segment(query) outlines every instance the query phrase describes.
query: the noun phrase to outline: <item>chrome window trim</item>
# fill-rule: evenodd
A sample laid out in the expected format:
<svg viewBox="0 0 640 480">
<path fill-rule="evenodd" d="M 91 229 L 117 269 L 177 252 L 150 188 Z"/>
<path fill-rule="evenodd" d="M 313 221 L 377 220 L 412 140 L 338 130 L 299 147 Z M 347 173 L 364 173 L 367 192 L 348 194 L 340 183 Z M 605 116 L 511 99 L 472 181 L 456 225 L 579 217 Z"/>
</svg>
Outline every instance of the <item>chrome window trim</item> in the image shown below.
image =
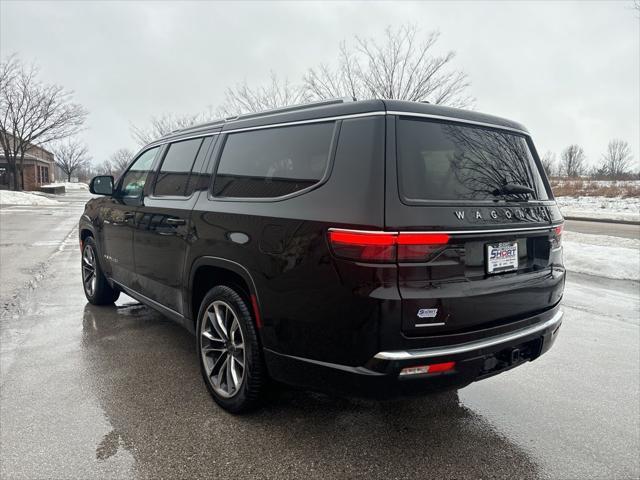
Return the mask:
<svg viewBox="0 0 640 480">
<path fill-rule="evenodd" d="M 473 125 L 494 128 L 504 130 L 512 131 L 526 136 L 530 136 L 529 132 L 519 129 L 502 125 L 459 118 L 446 116 L 413 112 L 395 111 L 388 111 L 387 114 L 392 115 L 409 116 L 433 119 Z"/>
<path fill-rule="evenodd" d="M 560 310 L 554 314 L 552 318 L 542 323 L 534 325 L 509 333 L 489 338 L 451 346 L 399 351 L 385 351 L 377 353 L 373 358 L 384 360 L 396 361 L 401 360 L 410 360 L 428 358 L 459 354 L 495 346 L 527 336 L 560 325 L 564 313 Z"/>
<path fill-rule="evenodd" d="M 386 112 L 382 111 L 376 111 L 374 112 L 367 112 L 355 114 L 351 114 L 328 117 L 317 118 L 305 120 L 296 121 L 249 127 L 223 130 L 223 133 L 228 134 L 239 132 L 284 127 L 316 123 L 333 122 L 340 120 L 365 117 L 386 115 Z"/>
<path fill-rule="evenodd" d="M 152 143 L 148 144 L 147 147 L 152 147 L 164 145 L 170 143 L 175 143 L 192 139 L 205 137 L 219 135 L 223 132 L 218 131 L 216 132 L 212 132 L 204 133 L 196 135 L 184 137 L 173 137 L 161 140 L 157 140 Z"/>
<path fill-rule="evenodd" d="M 258 126 L 216 131 L 217 132 L 202 133 L 195 135 L 184 137 L 173 137 L 157 140 L 147 145 L 148 147 L 160 145 L 168 143 L 213 135 L 217 135 L 248 131 L 299 125 L 314 123 L 328 122 L 346 119 L 386 115 L 386 112 L 382 111 L 377 111 L 373 112 L 367 112 L 355 114 L 350 114 L 328 117 L 317 118 L 304 120 L 278 123 Z M 204 129 L 209 127 L 203 127 Z"/>
<path fill-rule="evenodd" d="M 404 233 L 415 234 L 426 234 L 441 233 L 454 235 L 463 234 L 476 234 L 499 233 L 506 233 L 524 231 L 551 230 L 563 224 L 563 222 L 551 225 L 539 227 L 504 228 L 500 229 L 474 230 L 451 230 L 443 231 L 439 230 L 425 231 L 374 231 L 352 229 L 332 228 L 327 229 L 330 231 L 339 231 L 366 234 L 400 234 Z"/>
<path fill-rule="evenodd" d="M 530 136 L 529 132 L 515 128 L 497 124 L 476 121 L 454 117 L 414 112 L 398 111 L 373 111 L 353 114 L 349 114 L 295 121 L 286 122 L 225 130 L 224 129 L 213 132 L 201 133 L 184 137 L 177 136 L 164 139 L 159 139 L 149 144 L 145 147 L 157 146 L 172 142 L 213 135 L 265 129 L 322 122 L 356 118 L 363 118 L 373 116 L 381 116 L 392 115 L 409 116 L 433 119 L 493 128 L 515 132 L 526 136 Z M 263 117 L 256 117 L 256 119 L 267 118 L 270 116 L 281 114 L 274 114 Z M 242 120 L 235 120 L 227 124 Z M 210 127 L 202 127 L 203 130 Z"/>
</svg>

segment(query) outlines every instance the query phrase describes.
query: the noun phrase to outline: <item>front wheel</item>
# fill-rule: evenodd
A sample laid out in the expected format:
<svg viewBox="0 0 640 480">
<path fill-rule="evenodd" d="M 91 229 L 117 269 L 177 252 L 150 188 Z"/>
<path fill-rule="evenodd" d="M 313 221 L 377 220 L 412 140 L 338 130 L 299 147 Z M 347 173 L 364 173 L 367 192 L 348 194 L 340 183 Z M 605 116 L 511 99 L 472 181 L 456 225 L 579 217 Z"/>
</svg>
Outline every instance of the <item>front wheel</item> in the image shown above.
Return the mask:
<svg viewBox="0 0 640 480">
<path fill-rule="evenodd" d="M 210 394 L 220 406 L 232 413 L 240 413 L 257 405 L 263 392 L 266 381 L 266 372 L 260 350 L 257 334 L 248 305 L 235 290 L 226 286 L 217 286 L 209 291 L 202 302 L 198 315 L 197 340 L 201 371 Z"/>
<path fill-rule="evenodd" d="M 98 259 L 96 244 L 92 237 L 88 237 L 83 241 L 82 258 L 82 277 L 84 292 L 87 299 L 91 304 L 98 305 L 105 305 L 114 303 L 119 298 L 119 292 L 111 287 L 108 282 L 101 269 Z"/>
</svg>

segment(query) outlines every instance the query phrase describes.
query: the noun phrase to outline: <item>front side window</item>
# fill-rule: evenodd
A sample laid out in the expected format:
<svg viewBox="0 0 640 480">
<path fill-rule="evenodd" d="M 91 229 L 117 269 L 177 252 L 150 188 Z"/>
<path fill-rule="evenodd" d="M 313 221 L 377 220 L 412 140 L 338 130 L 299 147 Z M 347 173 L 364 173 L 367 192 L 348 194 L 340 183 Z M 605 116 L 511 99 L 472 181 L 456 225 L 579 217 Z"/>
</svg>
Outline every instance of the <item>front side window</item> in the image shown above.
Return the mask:
<svg viewBox="0 0 640 480">
<path fill-rule="evenodd" d="M 335 122 L 319 123 L 286 127 L 271 128 L 228 134 L 217 170 L 213 190 L 214 195 L 220 197 L 251 198 L 275 198 L 305 189 L 316 184 L 324 177 L 328 163 Z"/>
<path fill-rule="evenodd" d="M 152 168 L 153 162 L 160 147 L 156 147 L 146 151 L 139 156 L 133 163 L 122 178 L 121 185 L 119 190 L 122 197 L 131 198 L 138 197 L 142 194 L 147 177 Z"/>
<path fill-rule="evenodd" d="M 174 143 L 170 145 L 159 170 L 154 189 L 154 195 L 159 196 L 189 196 L 194 192 L 195 181 L 190 181 L 193 168 L 200 153 L 204 154 L 203 143 L 206 141 L 202 138 L 198 138 Z"/>
<path fill-rule="evenodd" d="M 407 118 L 400 118 L 397 128 L 397 150 L 400 190 L 404 198 L 411 200 L 456 200 L 513 201 L 548 200 L 548 195 L 525 136 L 499 130 Z"/>
</svg>

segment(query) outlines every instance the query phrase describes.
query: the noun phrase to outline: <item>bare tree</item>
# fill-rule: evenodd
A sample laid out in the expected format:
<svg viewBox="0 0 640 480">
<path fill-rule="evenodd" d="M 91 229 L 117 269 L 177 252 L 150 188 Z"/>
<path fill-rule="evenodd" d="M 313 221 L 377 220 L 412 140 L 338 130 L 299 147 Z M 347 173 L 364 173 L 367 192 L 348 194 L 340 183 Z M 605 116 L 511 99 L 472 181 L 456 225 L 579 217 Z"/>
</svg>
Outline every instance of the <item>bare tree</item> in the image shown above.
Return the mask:
<svg viewBox="0 0 640 480">
<path fill-rule="evenodd" d="M 131 134 L 135 141 L 142 147 L 155 140 L 176 130 L 190 127 L 197 124 L 212 120 L 215 116 L 210 109 L 208 112 L 183 115 L 165 114 L 159 117 L 152 117 L 147 127 L 131 126 Z"/>
<path fill-rule="evenodd" d="M 108 159 L 104 161 L 98 166 L 97 170 L 100 174 L 118 176 L 124 171 L 133 157 L 134 153 L 130 150 L 126 148 L 121 148 L 112 154 Z"/>
<path fill-rule="evenodd" d="M 113 164 L 111 163 L 109 159 L 106 159 L 96 165 L 94 171 L 96 175 L 113 175 L 114 177 L 118 176 L 115 173 Z"/>
<path fill-rule="evenodd" d="M 110 160 L 113 165 L 115 170 L 119 173 L 123 172 L 126 168 L 133 157 L 134 153 L 130 150 L 126 148 L 121 148 L 115 152 L 110 156 Z"/>
<path fill-rule="evenodd" d="M 71 176 L 87 165 L 90 161 L 90 157 L 88 153 L 88 147 L 84 144 L 75 139 L 70 139 L 55 145 L 53 149 L 55 163 L 67 176 L 67 181 L 71 182 Z"/>
<path fill-rule="evenodd" d="M 552 151 L 547 151 L 541 160 L 542 165 L 548 177 L 550 177 L 556 174 L 557 168 L 557 164 L 556 157 L 555 153 L 551 152 Z"/>
<path fill-rule="evenodd" d="M 239 115 L 243 113 L 253 112 L 257 112 L 281 107 L 309 102 L 312 98 L 311 94 L 307 92 L 302 87 L 293 85 L 286 79 L 282 81 L 278 79 L 275 73 L 271 72 L 270 82 L 265 86 L 253 88 L 249 86 L 246 81 L 226 90 L 225 95 L 225 100 L 219 110 L 220 116 L 226 117 Z"/>
<path fill-rule="evenodd" d="M 76 175 L 79 181 L 84 183 L 88 183 L 96 174 L 97 176 L 97 171 L 96 167 L 93 163 L 89 162 L 81 167 L 77 172 Z"/>
<path fill-rule="evenodd" d="M 66 138 L 78 132 L 86 119 L 87 111 L 80 105 L 72 102 L 72 93 L 57 85 L 46 85 L 37 80 L 38 69 L 34 64 L 27 68 L 14 54 L 5 61 L 0 62 L 0 142 L 9 171 L 10 188 L 17 191 L 23 187 L 22 174 L 24 158 L 31 147 Z"/>
<path fill-rule="evenodd" d="M 588 176 L 592 179 L 601 180 L 609 178 L 606 168 L 603 164 L 598 166 L 592 166 L 588 171 Z"/>
<path fill-rule="evenodd" d="M 505 134 L 501 132 L 476 129 L 466 129 L 451 125 L 445 125 L 442 130 L 444 134 L 452 143 L 461 146 L 460 151 L 451 156 L 451 160 L 457 181 L 467 189 L 471 195 L 477 198 L 483 198 L 501 189 L 506 183 L 515 183 L 531 187 L 531 178 L 525 150 L 527 145 L 520 137 Z M 526 201 L 528 194 L 509 194 L 510 198 Z"/>
<path fill-rule="evenodd" d="M 420 30 L 414 25 L 405 25 L 395 30 L 388 26 L 383 42 L 379 43 L 372 39 L 355 38 L 352 45 L 343 41 L 339 46 L 336 66 L 323 64 L 308 70 L 300 85 L 279 80 L 272 72 L 270 83 L 262 87 L 251 87 L 245 82 L 227 90 L 226 99 L 220 110 L 223 115 L 234 115 L 330 98 L 349 97 L 360 99 L 382 98 L 429 102 L 457 107 L 467 107 L 473 104 L 474 99 L 466 94 L 469 84 L 466 73 L 450 68 L 456 54 L 451 51 L 439 55 L 434 51 L 439 36 L 439 32 L 430 32 L 424 37 L 419 36 Z"/>
<path fill-rule="evenodd" d="M 629 174 L 632 160 L 631 150 L 628 142 L 620 139 L 614 139 L 609 142 L 606 153 L 602 157 L 603 169 L 606 176 L 615 179 L 619 179 Z"/>
<path fill-rule="evenodd" d="M 456 52 L 450 51 L 439 56 L 434 50 L 439 37 L 439 32 L 431 32 L 422 38 L 416 25 L 405 25 L 395 30 L 387 26 L 383 42 L 379 44 L 376 40 L 356 37 L 354 45 L 350 46 L 344 41 L 340 45 L 337 65 L 333 68 L 323 64 L 308 71 L 304 79 L 304 86 L 311 96 L 317 99 L 348 96 L 360 99 L 375 98 L 421 101 L 458 107 L 472 106 L 474 99 L 465 93 L 470 85 L 466 73 L 450 68 Z"/>
<path fill-rule="evenodd" d="M 560 174 L 569 177 L 577 177 L 583 175 L 585 172 L 585 155 L 581 146 L 573 144 L 563 150 L 560 162 Z"/>
</svg>

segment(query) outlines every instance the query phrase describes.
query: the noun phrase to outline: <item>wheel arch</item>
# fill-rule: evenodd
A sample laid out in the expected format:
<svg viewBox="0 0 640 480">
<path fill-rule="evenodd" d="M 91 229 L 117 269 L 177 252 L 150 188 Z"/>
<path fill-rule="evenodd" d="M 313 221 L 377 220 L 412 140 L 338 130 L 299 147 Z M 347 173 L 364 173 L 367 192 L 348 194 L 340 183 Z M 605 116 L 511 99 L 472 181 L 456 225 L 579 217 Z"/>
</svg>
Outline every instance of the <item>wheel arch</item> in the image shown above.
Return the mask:
<svg viewBox="0 0 640 480">
<path fill-rule="evenodd" d="M 93 231 L 89 228 L 85 226 L 81 226 L 79 232 L 80 240 L 83 244 L 87 237 L 91 236 L 95 239 L 96 237 Z"/>
<path fill-rule="evenodd" d="M 91 220 L 89 216 L 85 214 L 83 214 L 79 222 L 79 238 L 82 243 L 84 243 L 84 241 L 88 236 L 92 236 L 97 242 L 96 234 L 93 227 Z"/>
<path fill-rule="evenodd" d="M 258 330 L 262 327 L 260 303 L 256 285 L 249 271 L 243 266 L 233 261 L 217 257 L 203 256 L 195 260 L 191 267 L 189 275 L 188 305 L 191 327 L 195 330 L 200 303 L 208 291 L 216 285 L 225 285 L 237 289 L 239 293 L 252 311 L 255 323 Z"/>
</svg>

